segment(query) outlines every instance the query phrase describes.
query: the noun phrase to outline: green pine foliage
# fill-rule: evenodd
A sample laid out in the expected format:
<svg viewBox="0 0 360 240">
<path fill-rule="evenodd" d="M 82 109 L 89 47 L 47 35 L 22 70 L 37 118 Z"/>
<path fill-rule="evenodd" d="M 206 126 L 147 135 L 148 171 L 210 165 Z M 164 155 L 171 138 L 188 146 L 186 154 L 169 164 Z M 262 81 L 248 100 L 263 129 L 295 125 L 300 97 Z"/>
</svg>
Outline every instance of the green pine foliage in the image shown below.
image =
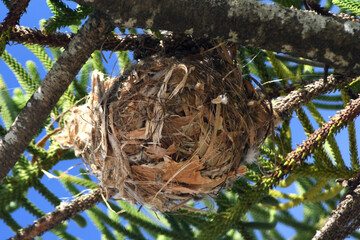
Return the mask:
<svg viewBox="0 0 360 240">
<path fill-rule="evenodd" d="M 340 8 L 345 11 L 347 11 L 354 15 L 360 16 L 360 2 L 357 0 L 333 0 L 332 2 Z"/>
<path fill-rule="evenodd" d="M 1 56 L 0 58 L 6 63 L 13 72 L 22 88 L 24 89 L 27 95 L 31 96 L 32 93 L 36 90 L 39 85 L 39 82 L 37 82 L 33 79 L 31 77 L 29 73 L 22 66 L 17 60 L 13 58 L 11 54 L 10 54 L 5 50 Z"/>
<path fill-rule="evenodd" d="M 40 61 L 43 65 L 45 67 L 46 71 L 48 71 L 52 68 L 53 64 L 53 62 L 50 57 L 46 52 L 46 50 L 42 47 L 38 45 L 32 45 L 29 44 L 25 45 Z"/>
<path fill-rule="evenodd" d="M 97 70 L 104 73 L 105 74 L 106 74 L 106 70 L 103 64 L 102 56 L 100 51 L 96 51 L 92 54 L 92 58 L 93 68 L 95 70 Z"/>
<path fill-rule="evenodd" d="M 10 38 L 11 28 L 10 26 L 7 30 L 2 32 L 0 36 L 0 56 L 2 55 L 5 50 L 5 48 L 7 41 L 9 41 Z"/>
<path fill-rule="evenodd" d="M 74 80 L 73 82 L 73 86 L 76 92 L 76 100 L 78 100 L 82 99 L 87 95 L 89 88 L 88 89 L 89 83 L 89 77 L 93 68 L 92 63 L 91 61 L 87 61 L 83 66 L 79 74 L 79 78 Z"/>
<path fill-rule="evenodd" d="M 283 84 L 287 83 L 287 80 L 294 80 L 295 78 L 295 77 L 291 70 L 287 67 L 285 63 L 281 61 L 276 58 L 274 53 L 269 51 L 266 51 L 267 55 L 268 55 L 268 59 L 272 66 L 278 79 Z"/>
<path fill-rule="evenodd" d="M 117 53 L 119 68 L 122 74 L 126 69 L 128 69 L 129 68 L 131 64 L 131 60 L 129 56 L 129 52 L 127 51 L 120 51 L 122 52 L 117 52 Z"/>
<path fill-rule="evenodd" d="M 81 24 L 81 20 L 85 19 L 92 11 L 93 10 L 89 7 L 80 5 L 74 10 L 68 7 L 63 1 L 59 0 L 47 0 L 48 5 L 54 16 L 49 19 L 45 24 L 45 30 L 47 33 L 51 33 L 56 31 L 58 29 L 71 25 L 77 25 Z"/>
<path fill-rule="evenodd" d="M 18 109 L 15 103 L 11 97 L 9 92 L 8 92 L 6 84 L 3 79 L 1 75 L 0 76 L 0 99 L 1 113 L 1 117 L 5 125 L 5 128 L 8 129 L 11 125 L 15 119 L 18 112 Z"/>
<path fill-rule="evenodd" d="M 230 188 L 221 190 L 217 195 L 206 198 L 199 203 L 189 202 L 188 206 L 199 210 L 180 209 L 173 212 L 161 213 L 120 200 L 112 200 L 94 207 L 53 229 L 52 233 L 60 239 L 77 239 L 68 226 L 74 223 L 82 228 L 93 227 L 97 228 L 102 239 L 277 239 L 281 240 L 290 238 L 280 230 L 280 225 L 286 225 L 296 231 L 292 239 L 310 239 L 323 224 L 344 193 L 343 187 L 334 181 L 339 178 L 353 178 L 359 169 L 359 156 L 357 146 L 355 122 L 349 122 L 345 130 L 348 134 L 347 152 L 343 151 L 340 145 L 344 142 L 337 139 L 338 130 L 334 131 L 323 141 L 317 149 L 312 149 L 312 157 L 299 166 L 285 158 L 294 149 L 296 144 L 300 144 L 294 126 L 298 126 L 305 136 L 311 134 L 328 120 L 324 119 L 323 110 L 341 110 L 350 100 L 350 96 L 360 93 L 360 82 L 356 81 L 345 88 L 334 93 L 321 95 L 304 108 L 298 109 L 293 118 L 282 121 L 281 125 L 275 129 L 272 137 L 268 138 L 261 147 L 257 163 L 248 166 L 247 175 L 235 181 Z M 75 197 L 99 186 L 97 182 L 85 168 L 80 168 L 79 173 L 72 171 L 59 171 L 58 164 L 75 158 L 73 150 L 63 149 L 55 142 L 48 140 L 46 145 L 38 145 L 39 139 L 35 138 L 28 147 L 26 155 L 23 155 L 12 170 L 11 174 L 0 184 L 0 218 L 8 228 L 15 232 L 26 225 L 19 224 L 20 220 L 14 217 L 14 212 L 21 210 L 37 218 L 41 217 L 45 211 L 42 206 L 27 198 L 29 190 L 33 190 L 54 208 L 62 204 L 63 200 L 57 189 L 49 187 L 44 179 L 61 182 L 68 193 Z M 25 45 L 27 51 L 31 51 L 42 66 L 37 66 L 33 60 L 26 61 L 26 69 L 10 54 L 11 46 L 0 57 L 14 74 L 19 86 L 15 89 L 9 89 L 0 75 L 1 137 L 5 134 L 28 99 L 42 81 L 42 71 L 48 72 L 59 57 L 63 49 L 57 48 L 47 48 L 36 45 Z M 251 75 L 261 83 L 268 92 L 277 92 L 277 98 L 287 95 L 282 89 L 291 84 L 297 89 L 306 83 L 323 76 L 323 72 L 313 67 L 280 60 L 276 57 L 275 53 L 252 47 L 239 47 L 237 61 L 245 78 Z M 105 73 L 113 71 L 113 66 L 108 67 L 101 51 L 95 51 L 78 74 L 51 114 L 56 126 L 61 126 L 61 115 L 77 104 L 83 104 L 88 93 L 92 71 L 96 70 Z M 46 22 L 45 29 L 49 33 L 67 26 L 76 32 L 80 23 L 92 10 L 82 6 L 72 10 L 62 0 L 47 0 L 48 5 L 54 16 Z M 117 72 L 122 73 L 132 64 L 131 51 L 116 52 L 118 63 Z M 333 3 L 347 11 L 357 15 L 360 7 L 358 1 L 346 0 L 334 0 Z M 301 8 L 303 3 L 301 0 L 275 0 L 277 4 Z M 300 206 L 303 217 L 293 216 L 290 210 Z M 43 135 L 50 134 L 55 127 L 43 129 Z M 290 170 L 281 168 L 287 164 L 295 167 Z M 356 232 L 351 236 L 360 240 L 360 234 Z M 332 2 L 328 0 L 325 6 L 330 10 Z M 129 33 L 136 34 L 137 29 L 129 29 Z M 297 191 L 289 191 L 293 187 Z M 3 0 L 6 5 L 10 2 Z"/>
</svg>

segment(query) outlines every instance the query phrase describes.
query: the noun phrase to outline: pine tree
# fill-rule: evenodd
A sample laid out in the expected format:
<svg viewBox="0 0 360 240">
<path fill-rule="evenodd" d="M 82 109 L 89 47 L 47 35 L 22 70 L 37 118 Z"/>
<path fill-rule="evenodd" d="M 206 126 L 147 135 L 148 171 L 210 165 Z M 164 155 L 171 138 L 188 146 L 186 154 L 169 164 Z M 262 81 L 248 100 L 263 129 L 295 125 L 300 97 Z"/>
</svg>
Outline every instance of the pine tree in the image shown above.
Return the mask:
<svg viewBox="0 0 360 240">
<path fill-rule="evenodd" d="M 12 91 L 6 86 L 10 81 L 0 76 L 0 111 L 1 115 L 0 136 L 0 210 L 1 228 L 9 227 L 14 233 L 13 239 L 31 239 L 49 231 L 60 239 L 77 239 L 75 225 L 85 229 L 96 227 L 102 239 L 288 239 L 342 239 L 349 235 L 354 239 L 360 239 L 359 226 L 359 164 L 355 120 L 360 112 L 360 92 L 357 37 L 359 33 L 359 2 L 350 0 L 341 0 L 321 2 L 322 8 L 317 1 L 275 0 L 273 5 L 252 0 L 202 1 L 127 1 L 73 0 L 79 4 L 75 9 L 61 0 L 47 0 L 52 17 L 41 22 L 41 30 L 18 25 L 30 1 L 26 0 L 13 1 L 3 0 L 3 6 L 8 12 L 0 26 L 0 58 L 13 73 L 19 86 Z M 256 87 L 260 102 L 272 102 L 269 111 L 275 112 L 281 124 L 267 128 L 263 136 L 269 136 L 258 146 L 259 154 L 252 155 L 253 161 L 249 161 L 243 176 L 214 193 L 180 202 L 176 208 L 161 211 L 124 200 L 116 200 L 95 177 L 94 168 L 77 157 L 77 149 L 66 148 L 55 139 L 74 108 L 83 106 L 89 100 L 89 83 L 94 71 L 107 78 L 117 72 L 125 81 L 138 61 L 160 53 L 178 57 L 198 57 L 212 51 L 216 52 L 230 64 L 236 64 L 241 77 Z M 12 54 L 12 42 L 21 44 L 34 56 L 23 65 Z M 47 213 L 43 205 L 28 196 L 34 191 L 51 205 L 53 212 Z M 49 180 L 60 183 L 71 197 L 69 201 L 62 199 L 64 192 L 48 184 Z M 81 165 L 74 170 L 64 170 L 61 165 L 72 159 Z M 24 224 L 17 211 L 34 216 L 37 221 Z M 295 236 L 290 236 L 282 231 L 284 225 L 294 230 Z M 302 211 L 303 217 L 295 216 L 292 210 L 296 207 Z M 117 59 L 117 66 L 108 62 L 110 54 Z M 328 12 L 335 9 L 333 3 L 341 10 L 338 14 Z M 307 138 L 302 142 L 297 135 L 301 132 Z M 323 118 L 330 110 L 332 115 L 330 119 Z M 42 66 L 47 76 L 42 76 Z"/>
</svg>

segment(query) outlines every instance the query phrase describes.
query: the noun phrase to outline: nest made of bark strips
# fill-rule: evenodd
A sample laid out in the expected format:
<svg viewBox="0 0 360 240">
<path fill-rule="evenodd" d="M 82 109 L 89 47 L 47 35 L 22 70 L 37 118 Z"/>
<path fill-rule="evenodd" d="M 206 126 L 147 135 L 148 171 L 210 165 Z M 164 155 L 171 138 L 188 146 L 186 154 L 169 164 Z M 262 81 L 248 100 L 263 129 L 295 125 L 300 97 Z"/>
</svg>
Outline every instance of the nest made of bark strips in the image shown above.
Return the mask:
<svg viewBox="0 0 360 240">
<path fill-rule="evenodd" d="M 256 153 L 257 146 L 264 140 L 273 124 L 273 116 L 268 103 L 261 98 L 250 82 L 242 78 L 240 70 L 225 58 L 218 55 L 204 56 L 194 58 L 185 58 L 180 61 L 173 58 L 157 57 L 148 58 L 139 62 L 122 84 L 118 78 L 107 79 L 100 73 L 94 72 L 92 78 L 92 90 L 86 104 L 73 109 L 71 114 L 65 120 L 65 125 L 61 133 L 54 138 L 64 147 L 71 147 L 75 149 L 76 154 L 82 157 L 99 180 L 102 188 L 116 192 L 115 198 L 124 199 L 162 211 L 176 209 L 191 199 L 199 199 L 218 192 L 221 188 L 229 186 L 237 177 L 245 174 L 246 168 L 244 164 Z"/>
</svg>

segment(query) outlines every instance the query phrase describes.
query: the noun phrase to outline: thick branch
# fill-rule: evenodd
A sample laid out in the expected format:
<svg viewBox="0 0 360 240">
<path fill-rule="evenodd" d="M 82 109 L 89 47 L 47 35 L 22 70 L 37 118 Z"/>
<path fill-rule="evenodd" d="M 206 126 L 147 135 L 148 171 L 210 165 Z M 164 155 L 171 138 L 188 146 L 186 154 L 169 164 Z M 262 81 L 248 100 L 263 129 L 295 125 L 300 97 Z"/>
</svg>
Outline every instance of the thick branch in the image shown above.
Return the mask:
<svg viewBox="0 0 360 240">
<path fill-rule="evenodd" d="M 359 41 L 360 31 L 360 23 L 341 20 L 326 16 L 322 16 L 309 12 L 267 4 L 252 0 L 185 0 L 151 1 L 135 0 L 131 1 L 117 0 L 72 0 L 78 3 L 94 7 L 109 15 L 114 21 L 115 25 L 121 28 L 131 28 L 135 27 L 168 30 L 180 33 L 192 34 L 196 37 L 202 37 L 219 38 L 224 40 L 257 47 L 273 51 L 285 53 L 298 57 L 302 57 L 319 61 L 331 66 L 341 72 L 347 72 L 348 74 L 359 75 L 360 71 L 360 49 Z"/>
<path fill-rule="evenodd" d="M 96 189 L 98 190 L 94 190 L 90 193 L 77 198 L 70 203 L 69 203 L 64 206 L 60 206 L 56 210 L 45 215 L 34 222 L 34 224 L 26 228 L 20 229 L 17 235 L 9 239 L 12 240 L 20 239 L 22 240 L 31 239 L 42 234 L 46 231 L 51 229 L 55 227 L 62 222 L 73 217 L 79 213 L 88 209 L 95 205 L 102 200 L 101 194 L 102 194 L 100 189 Z"/>
<path fill-rule="evenodd" d="M 69 44 L 58 60 L 47 74 L 39 88 L 35 92 L 17 118 L 6 135 L 1 139 L 0 146 L 0 181 L 4 178 L 15 164 L 21 154 L 34 136 L 39 130 L 51 110 L 65 91 L 78 72 L 94 50 L 103 42 L 106 36 L 113 28 L 111 22 L 105 18 L 103 14 L 97 12 L 91 15 L 88 20 Z"/>
</svg>

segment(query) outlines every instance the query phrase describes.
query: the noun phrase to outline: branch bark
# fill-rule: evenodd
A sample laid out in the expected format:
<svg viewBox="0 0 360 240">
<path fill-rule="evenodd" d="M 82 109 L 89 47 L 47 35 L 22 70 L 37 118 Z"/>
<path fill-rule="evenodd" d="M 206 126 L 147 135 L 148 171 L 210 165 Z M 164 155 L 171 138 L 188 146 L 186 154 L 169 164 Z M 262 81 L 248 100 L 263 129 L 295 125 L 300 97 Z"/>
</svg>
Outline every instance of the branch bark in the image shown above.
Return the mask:
<svg viewBox="0 0 360 240">
<path fill-rule="evenodd" d="M 341 201 L 336 210 L 326 223 L 316 234 L 311 240 L 328 240 L 326 239 L 340 240 L 344 239 L 354 231 L 360 226 L 360 207 L 359 209 L 360 201 L 360 183 L 355 189 L 345 196 L 345 200 Z"/>
<path fill-rule="evenodd" d="M 318 129 L 307 137 L 308 138 L 301 143 L 295 150 L 287 154 L 285 162 L 281 166 L 281 173 L 275 171 L 270 178 L 272 183 L 276 183 L 291 171 L 302 164 L 305 159 L 311 154 L 319 147 L 323 144 L 327 137 L 334 134 L 342 128 L 344 128 L 349 122 L 353 120 L 360 115 L 360 97 L 351 102 L 343 109 L 337 112 L 335 116 L 328 122 L 323 124 L 321 128 Z M 294 98 L 293 100 L 295 104 L 287 104 L 285 99 L 285 106 L 295 106 L 299 107 L 305 103 L 303 102 L 297 103 L 297 98 L 302 96 L 306 99 L 309 99 L 309 96 L 304 95 L 300 90 L 299 94 L 294 94 Z M 281 110 L 279 113 L 279 109 L 275 109 L 277 113 L 281 116 Z M 313 84 L 314 89 L 315 87 L 320 84 Z M 292 95 L 291 93 L 288 95 Z"/>
<path fill-rule="evenodd" d="M 127 50 L 136 51 L 134 50 L 141 51 L 141 49 L 145 49 L 152 52 L 148 54 L 154 54 L 161 50 L 160 41 L 161 40 L 150 34 L 143 34 L 135 35 L 129 34 L 131 35 L 119 36 L 112 36 L 105 40 L 102 45 L 97 46 L 97 50 L 112 51 L 123 51 Z M 44 46 L 53 47 L 66 47 L 74 36 L 70 34 L 58 32 L 49 34 L 45 34 L 43 31 L 22 26 L 17 26 L 10 34 L 10 41 L 25 44 L 36 44 Z"/>
<path fill-rule="evenodd" d="M 21 16 L 25 11 L 28 5 L 30 0 L 19 0 L 21 1 L 16 1 L 11 8 L 7 16 L 2 24 L 0 24 L 0 37 L 5 29 L 5 32 L 10 26 L 10 28 L 15 26 L 19 21 Z"/>
<path fill-rule="evenodd" d="M 44 79 L 41 85 L 35 92 L 18 116 L 7 134 L 1 139 L 0 146 L 0 181 L 4 178 L 15 164 L 23 151 L 40 128 L 52 109 L 91 54 L 105 39 L 107 34 L 113 29 L 112 24 L 103 14 L 97 12 L 92 14 L 84 25 L 74 37 L 53 67 L 48 73 Z"/>
<path fill-rule="evenodd" d="M 70 203 L 60 207 L 54 211 L 47 214 L 35 221 L 34 224 L 26 228 L 20 229 L 16 236 L 9 239 L 14 240 L 24 240 L 31 239 L 42 234 L 46 231 L 51 229 L 55 227 L 62 222 L 73 217 L 79 213 L 88 209 L 95 205 L 102 200 L 101 194 L 102 194 L 100 189 L 96 189 L 90 193 L 79 197 L 74 200 Z"/>
<path fill-rule="evenodd" d="M 219 38 L 223 40 L 261 48 L 294 56 L 317 60 L 333 67 L 338 71 L 353 76 L 360 74 L 360 47 L 358 43 L 360 39 L 360 23 L 315 14 L 315 13 L 268 4 L 252 0 L 201 0 L 196 1 L 192 0 L 145 1 L 141 0 L 127 1 L 123 0 L 72 0 L 78 3 L 93 7 L 109 15 L 113 20 L 116 26 L 122 28 L 147 28 L 168 30 L 180 33 L 191 34 L 195 37 L 202 37 Z"/>
<path fill-rule="evenodd" d="M 321 94 L 323 94 L 345 86 L 355 80 L 351 78 L 347 77 L 335 77 L 334 75 L 330 75 L 326 80 L 320 79 L 312 83 L 306 85 L 302 88 L 293 91 L 287 95 L 276 100 L 275 110 L 281 119 L 286 119 L 290 118 L 292 114 L 295 110 L 308 103 L 314 99 Z"/>
</svg>

